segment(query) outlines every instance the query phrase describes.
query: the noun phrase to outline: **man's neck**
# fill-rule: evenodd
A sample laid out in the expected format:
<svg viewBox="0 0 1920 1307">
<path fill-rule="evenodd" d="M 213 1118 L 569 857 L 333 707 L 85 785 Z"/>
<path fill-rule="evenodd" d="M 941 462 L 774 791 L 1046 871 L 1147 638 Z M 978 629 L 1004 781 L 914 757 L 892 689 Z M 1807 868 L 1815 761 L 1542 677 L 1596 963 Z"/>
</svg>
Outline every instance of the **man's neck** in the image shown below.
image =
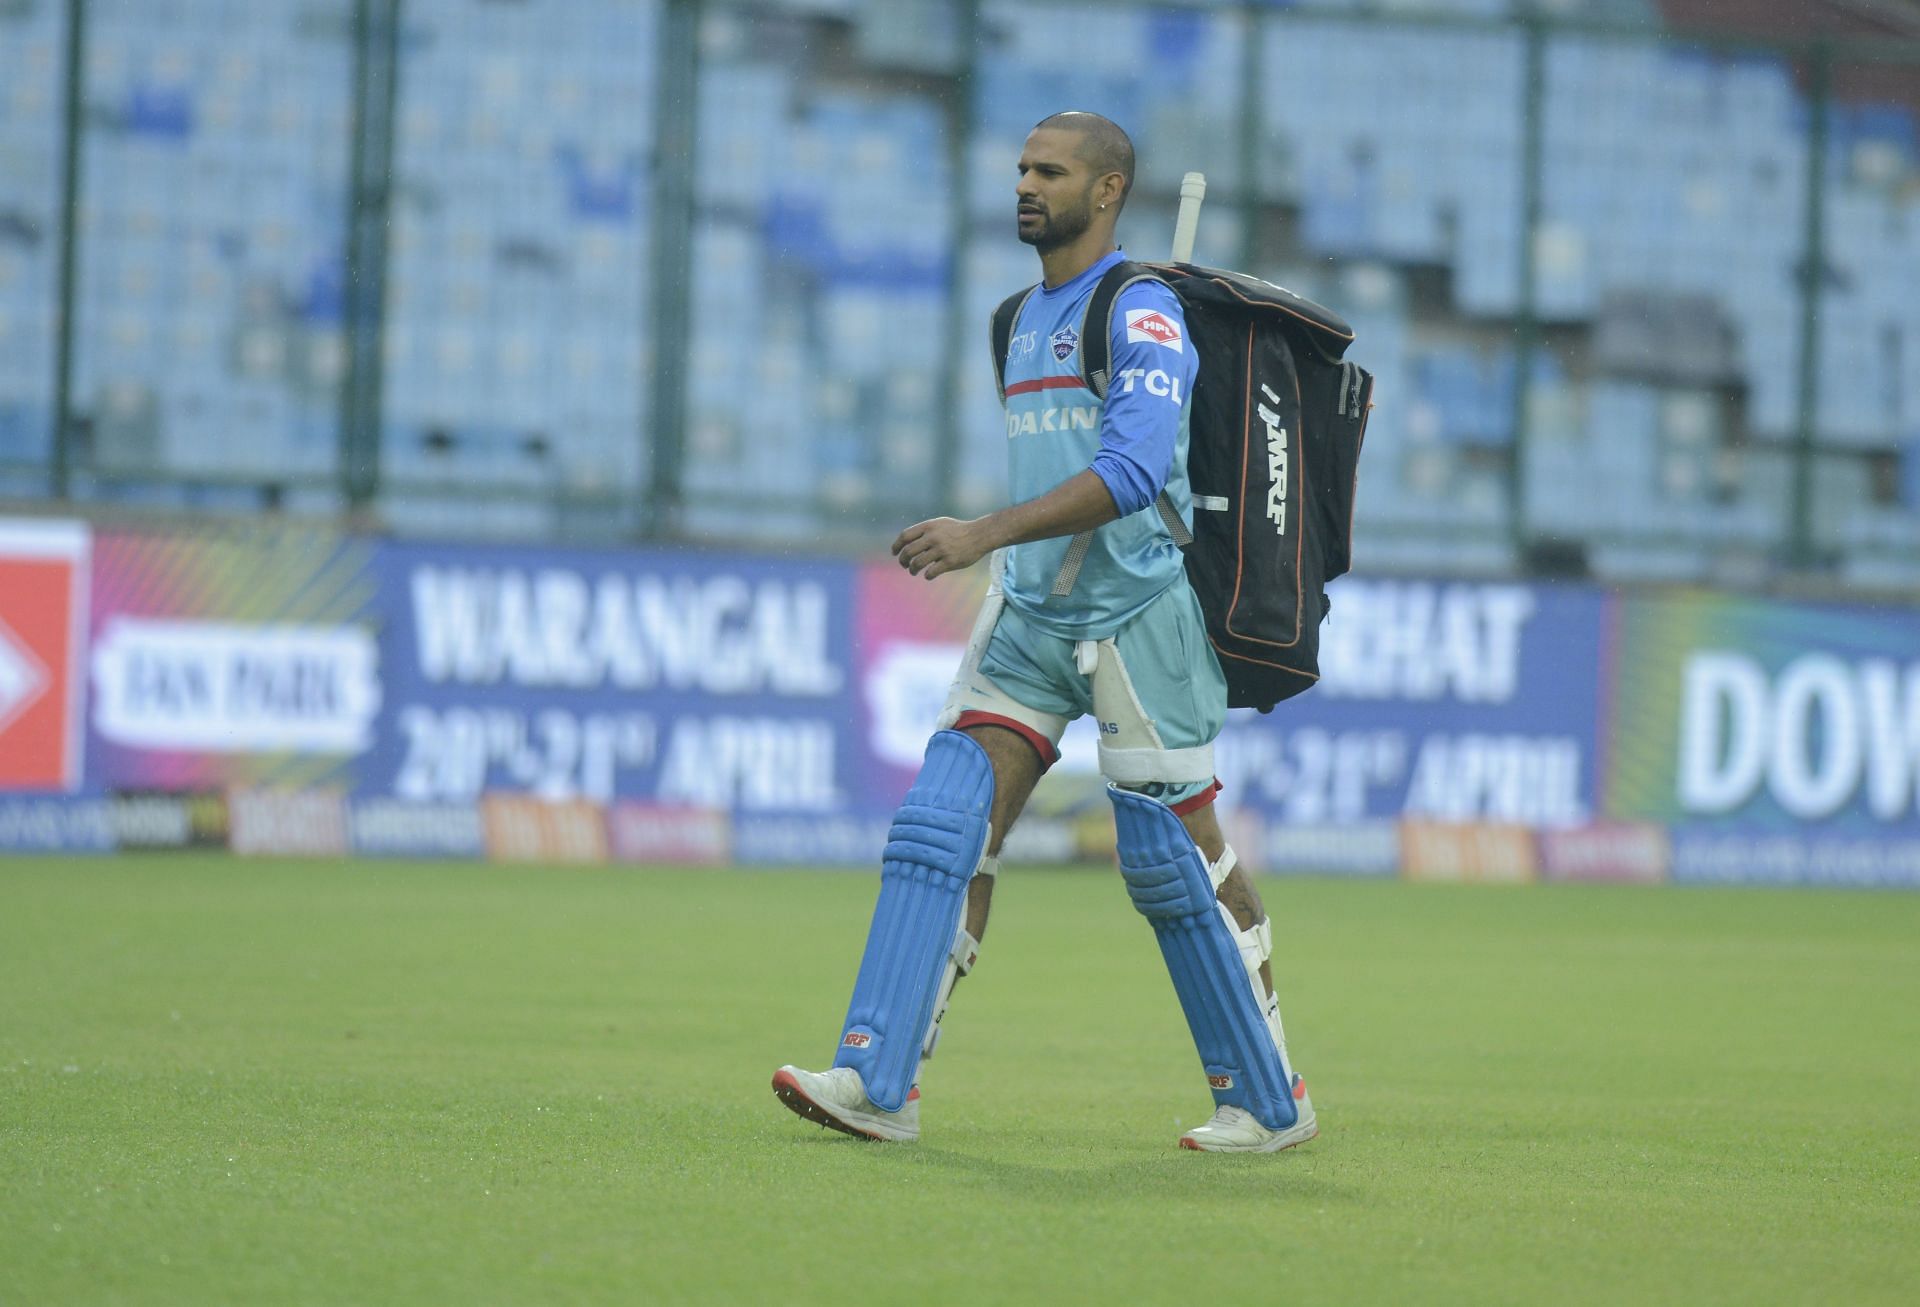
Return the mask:
<svg viewBox="0 0 1920 1307">
<path fill-rule="evenodd" d="M 1043 272 L 1043 284 L 1048 290 L 1056 289 L 1084 272 L 1118 248 L 1109 232 L 1095 237 L 1090 232 L 1086 238 L 1040 253 Z"/>
</svg>

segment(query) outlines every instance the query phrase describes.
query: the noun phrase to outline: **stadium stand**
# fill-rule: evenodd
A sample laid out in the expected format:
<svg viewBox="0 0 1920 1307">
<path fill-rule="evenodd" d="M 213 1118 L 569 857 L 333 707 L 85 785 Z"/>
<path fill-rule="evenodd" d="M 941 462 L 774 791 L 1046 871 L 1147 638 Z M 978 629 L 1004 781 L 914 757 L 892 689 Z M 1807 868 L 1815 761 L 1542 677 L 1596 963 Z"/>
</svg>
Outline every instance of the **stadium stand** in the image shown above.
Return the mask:
<svg viewBox="0 0 1920 1307">
<path fill-rule="evenodd" d="M 54 6 L 0 6 L 0 470 L 0 492 L 26 494 L 39 480 L 33 470 L 49 458 L 51 426 L 60 154 L 58 107 L 64 96 L 58 53 L 64 43 L 63 16 Z"/>
<path fill-rule="evenodd" d="M 233 2 L 159 7 L 124 0 L 92 6 L 89 32 L 75 396 L 91 417 L 90 465 L 101 472 L 133 473 L 158 463 L 184 473 L 249 476 L 324 475 L 334 463 L 334 400 L 341 362 L 340 271 L 348 133 L 346 3 L 307 5 L 301 24 L 282 11 Z"/>
<path fill-rule="evenodd" d="M 1135 128 L 1145 162 L 1126 230 L 1136 252 L 1165 249 L 1179 174 L 1202 168 L 1213 186 L 1199 256 L 1236 261 L 1335 305 L 1353 321 L 1380 382 L 1359 507 L 1365 564 L 1426 563 L 1437 537 L 1468 567 L 1510 568 L 1513 459 L 1530 532 L 1578 544 L 1601 573 L 1699 578 L 1776 547 L 1789 528 L 1810 118 L 1804 70 L 1783 58 L 1654 39 L 1664 15 L 1650 0 L 1564 0 L 1541 13 L 1627 24 L 1622 35 L 1557 32 L 1545 44 L 1540 204 L 1533 259 L 1540 342 L 1524 370 L 1516 351 L 1526 36 L 1518 26 L 1420 23 L 1419 13 L 1502 21 L 1530 9 L 1507 0 L 1295 0 L 1260 14 L 1255 104 L 1242 103 L 1247 18 L 1240 6 L 1116 6 L 1091 30 L 1078 6 L 981 0 L 976 46 L 962 49 L 957 6 L 942 0 L 710 2 L 701 27 L 692 321 L 651 322 L 653 128 L 660 6 L 652 0 L 410 0 L 401 45 L 381 439 L 386 517 L 406 529 L 545 531 L 571 494 L 644 495 L 650 472 L 651 349 L 660 332 L 688 332 L 687 524 L 698 534 L 784 535 L 922 500 L 981 510 L 1003 496 L 998 417 L 971 334 L 947 357 L 948 296 L 957 277 L 968 323 L 1033 275 L 1031 255 L 1006 237 L 1013 158 L 1029 125 L 1065 103 L 1104 111 Z M 257 504 L 228 481 L 287 481 L 283 503 L 328 507 L 336 460 L 351 77 L 350 0 L 278 6 L 97 0 L 90 7 L 75 395 L 82 465 L 112 482 L 156 465 L 202 485 L 114 492 Z M 1920 580 L 1920 305 L 1900 271 L 1920 262 L 1920 117 L 1881 80 L 1840 78 L 1829 117 L 1814 510 L 1820 536 L 1863 586 Z M 48 456 L 57 257 L 61 4 L 0 0 L 0 463 L 15 488 Z M 937 486 L 932 436 L 949 388 L 960 413 L 957 481 Z M 948 167 L 955 112 L 970 123 L 962 173 Z M 498 501 L 470 509 L 449 488 L 492 488 Z M 1258 115 L 1249 178 L 1239 123 Z M 1528 440 L 1515 452 L 1523 371 Z M 1666 15 L 1697 25 L 1702 8 L 1674 3 Z"/>
<path fill-rule="evenodd" d="M 424 528 L 482 517 L 501 530 L 550 527 L 550 502 L 569 492 L 643 493 L 650 468 L 642 432 L 647 393 L 649 209 L 656 5 L 627 3 L 582 5 L 546 0 L 491 5 L 466 0 L 414 0 L 406 6 L 396 117 L 396 177 L 385 354 L 384 473 L 407 486 L 397 511 Z M 449 484 L 520 490 L 516 500 L 450 506 L 430 488 Z"/>
<path fill-rule="evenodd" d="M 915 497 L 931 502 L 931 443 L 944 343 L 954 226 L 941 111 L 927 96 L 874 88 L 829 66 L 835 54 L 818 27 L 797 19 L 721 12 L 703 32 L 702 141 L 696 161 L 697 223 L 687 493 L 699 525 L 736 534 L 794 534 L 819 502 L 840 509 Z"/>
</svg>

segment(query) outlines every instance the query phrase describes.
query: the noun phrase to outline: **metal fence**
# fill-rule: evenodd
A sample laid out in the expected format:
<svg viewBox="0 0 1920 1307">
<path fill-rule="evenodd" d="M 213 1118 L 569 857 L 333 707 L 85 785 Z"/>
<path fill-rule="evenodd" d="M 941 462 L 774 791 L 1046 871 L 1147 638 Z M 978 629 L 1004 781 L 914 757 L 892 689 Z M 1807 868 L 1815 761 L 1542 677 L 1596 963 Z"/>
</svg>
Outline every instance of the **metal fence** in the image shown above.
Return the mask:
<svg viewBox="0 0 1920 1307">
<path fill-rule="evenodd" d="M 1010 224 L 1013 162 L 1028 126 L 1061 106 L 1104 111 L 1134 132 L 1143 167 L 1121 237 L 1148 256 L 1166 248 L 1181 173 L 1209 174 L 1198 256 L 1289 284 L 1347 315 L 1381 387 L 1361 473 L 1360 566 L 1555 571 L 1760 584 L 1808 573 L 1874 591 L 1920 585 L 1920 47 L 1828 37 L 1768 43 L 1659 29 L 1635 0 L 1555 7 L 1451 3 L 1383 18 L 1348 4 L 1071 4 L 981 0 L 517 0 L 0 0 L 0 495 L 189 511 L 330 513 L 404 532 L 874 543 L 875 532 L 931 511 L 977 513 L 1003 500 L 1003 458 L 982 329 L 989 305 L 1036 275 Z"/>
</svg>

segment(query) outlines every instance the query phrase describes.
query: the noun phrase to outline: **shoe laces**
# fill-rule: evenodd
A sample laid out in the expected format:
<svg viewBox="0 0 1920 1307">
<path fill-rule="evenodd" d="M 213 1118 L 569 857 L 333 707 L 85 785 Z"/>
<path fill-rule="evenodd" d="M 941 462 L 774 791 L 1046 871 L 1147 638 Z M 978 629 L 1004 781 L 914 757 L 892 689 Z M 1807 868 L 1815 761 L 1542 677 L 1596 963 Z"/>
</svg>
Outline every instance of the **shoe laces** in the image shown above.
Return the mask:
<svg viewBox="0 0 1920 1307">
<path fill-rule="evenodd" d="M 1216 1127 L 1225 1127 L 1238 1126 L 1254 1119 L 1250 1113 L 1234 1105 L 1224 1104 L 1218 1106 L 1208 1125 Z"/>
</svg>

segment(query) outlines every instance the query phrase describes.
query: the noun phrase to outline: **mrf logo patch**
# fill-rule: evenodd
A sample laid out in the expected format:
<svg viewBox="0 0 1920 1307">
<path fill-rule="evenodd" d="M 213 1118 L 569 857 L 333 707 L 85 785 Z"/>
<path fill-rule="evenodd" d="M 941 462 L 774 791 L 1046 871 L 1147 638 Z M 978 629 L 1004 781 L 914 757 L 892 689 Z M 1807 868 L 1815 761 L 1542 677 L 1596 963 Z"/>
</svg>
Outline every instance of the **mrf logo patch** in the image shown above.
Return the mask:
<svg viewBox="0 0 1920 1307">
<path fill-rule="evenodd" d="M 1057 361 L 1065 361 L 1077 349 L 1079 342 L 1078 334 L 1071 326 L 1061 328 L 1050 336 L 1051 349 Z"/>
<path fill-rule="evenodd" d="M 1171 320 L 1157 310 L 1133 309 L 1125 312 L 1128 343 L 1152 343 L 1161 345 L 1177 352 L 1183 352 L 1184 348 L 1180 328 Z"/>
<path fill-rule="evenodd" d="M 1208 1081 L 1210 1088 L 1216 1090 L 1230 1090 L 1233 1086 L 1233 1079 L 1231 1075 L 1225 1074 L 1208 1074 Z"/>
<path fill-rule="evenodd" d="M 869 1034 L 857 1031 L 848 1031 L 843 1039 L 843 1046 L 857 1048 L 865 1048 L 870 1046 L 872 1038 Z"/>
</svg>

